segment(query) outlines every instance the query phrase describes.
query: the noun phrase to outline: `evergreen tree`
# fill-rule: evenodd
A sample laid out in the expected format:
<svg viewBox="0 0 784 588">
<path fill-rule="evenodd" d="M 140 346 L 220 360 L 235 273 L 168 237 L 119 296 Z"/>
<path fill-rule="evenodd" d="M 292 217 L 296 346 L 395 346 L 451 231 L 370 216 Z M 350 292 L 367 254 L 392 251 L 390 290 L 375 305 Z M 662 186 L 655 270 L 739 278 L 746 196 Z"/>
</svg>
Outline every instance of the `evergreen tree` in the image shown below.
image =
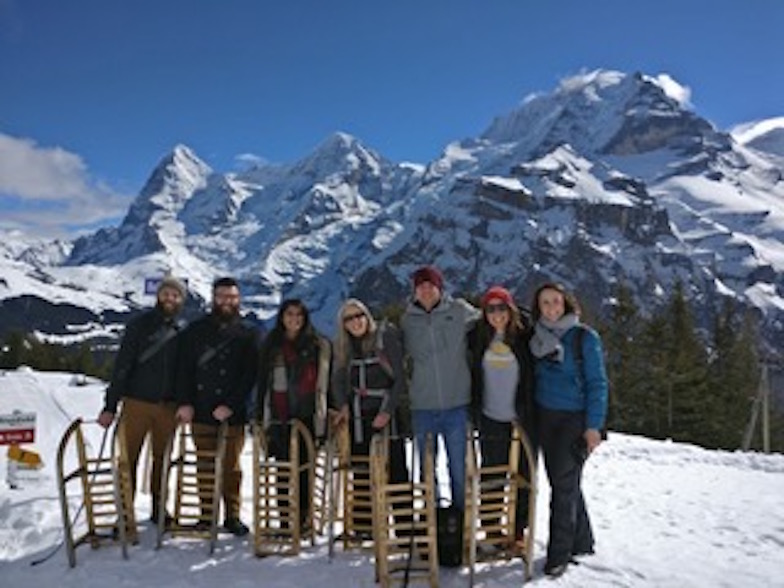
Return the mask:
<svg viewBox="0 0 784 588">
<path fill-rule="evenodd" d="M 678 282 L 668 304 L 668 324 L 670 347 L 666 350 L 667 361 L 664 377 L 664 381 L 667 397 L 667 424 L 668 436 L 674 440 L 699 443 L 709 432 L 707 416 L 710 400 L 708 391 L 707 368 L 707 355 L 704 343 L 698 335 L 693 314 L 686 300 L 682 283 Z"/>
<path fill-rule="evenodd" d="M 637 389 L 636 382 L 640 359 L 639 347 L 642 328 L 639 311 L 633 299 L 632 291 L 622 283 L 618 283 L 614 289 L 615 301 L 609 322 L 601 326 L 603 344 L 605 349 L 606 363 L 610 388 L 608 419 L 608 428 L 615 430 L 629 432 L 635 431 L 639 425 L 637 411 L 642 399 L 637 397 Z"/>
<path fill-rule="evenodd" d="M 24 334 L 20 331 L 11 331 L 3 342 L 2 351 L 0 355 L 1 367 L 4 369 L 13 369 L 24 363 L 25 359 L 27 343 Z"/>
<path fill-rule="evenodd" d="M 84 342 L 79 345 L 72 361 L 72 367 L 71 371 L 87 375 L 94 375 L 97 371 L 96 365 L 91 347 L 88 343 Z"/>
<path fill-rule="evenodd" d="M 669 434 L 670 428 L 668 423 L 669 373 L 669 357 L 673 342 L 667 319 L 666 309 L 661 309 L 646 321 L 641 321 L 641 331 L 630 368 L 629 389 L 630 400 L 627 404 L 626 415 L 630 432 L 656 438 L 666 438 Z"/>
<path fill-rule="evenodd" d="M 739 315 L 735 306 L 728 298 L 715 321 L 712 353 L 710 358 L 709 375 L 710 391 L 711 397 L 707 436 L 702 442 L 707 446 L 729 449 L 739 448 L 749 416 L 759 379 L 759 364 L 756 348 L 756 330 L 753 318 L 749 313 Z"/>
</svg>

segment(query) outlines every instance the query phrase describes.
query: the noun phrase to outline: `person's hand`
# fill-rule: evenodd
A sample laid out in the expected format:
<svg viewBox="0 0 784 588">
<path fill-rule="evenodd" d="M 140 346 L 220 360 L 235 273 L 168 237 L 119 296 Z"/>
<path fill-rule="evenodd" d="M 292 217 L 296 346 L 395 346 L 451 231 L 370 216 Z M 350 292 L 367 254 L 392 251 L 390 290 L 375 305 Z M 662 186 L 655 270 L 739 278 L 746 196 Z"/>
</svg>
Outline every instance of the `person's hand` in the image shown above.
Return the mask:
<svg viewBox="0 0 784 588">
<path fill-rule="evenodd" d="M 329 412 L 333 427 L 337 428 L 349 419 L 349 410 L 348 405 L 344 405 L 338 410 L 330 409 Z"/>
<path fill-rule="evenodd" d="M 385 412 L 381 412 L 377 414 L 372 423 L 374 429 L 380 430 L 387 426 L 390 420 L 390 414 Z"/>
<path fill-rule="evenodd" d="M 584 433 L 584 438 L 586 442 L 586 447 L 589 455 L 597 448 L 602 441 L 600 431 L 596 429 L 587 429 Z"/>
<path fill-rule="evenodd" d="M 222 422 L 228 419 L 233 415 L 233 411 L 228 406 L 224 405 L 220 405 L 214 409 L 212 415 L 217 421 Z"/>
<path fill-rule="evenodd" d="M 106 410 L 103 410 L 99 415 L 97 419 L 98 424 L 105 429 L 109 427 L 113 422 L 115 417 L 114 413 Z"/>
<path fill-rule="evenodd" d="M 193 406 L 189 405 L 183 405 L 178 408 L 176 414 L 176 419 L 180 422 L 186 424 L 192 422 L 194 414 L 194 410 Z"/>
</svg>

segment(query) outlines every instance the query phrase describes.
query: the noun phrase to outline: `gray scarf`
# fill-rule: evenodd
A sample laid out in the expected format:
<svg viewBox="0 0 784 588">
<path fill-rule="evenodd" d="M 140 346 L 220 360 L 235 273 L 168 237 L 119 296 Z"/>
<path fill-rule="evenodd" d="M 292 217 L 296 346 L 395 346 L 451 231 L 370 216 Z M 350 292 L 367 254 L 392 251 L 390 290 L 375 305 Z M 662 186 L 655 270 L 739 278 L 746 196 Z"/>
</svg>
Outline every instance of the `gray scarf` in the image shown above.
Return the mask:
<svg viewBox="0 0 784 588">
<path fill-rule="evenodd" d="M 550 321 L 544 317 L 540 317 L 535 326 L 533 335 L 529 343 L 529 347 L 533 355 L 538 359 L 547 358 L 554 361 L 562 362 L 564 357 L 564 351 L 561 339 L 566 332 L 579 323 L 579 316 L 570 313 L 564 315 L 556 321 Z"/>
</svg>

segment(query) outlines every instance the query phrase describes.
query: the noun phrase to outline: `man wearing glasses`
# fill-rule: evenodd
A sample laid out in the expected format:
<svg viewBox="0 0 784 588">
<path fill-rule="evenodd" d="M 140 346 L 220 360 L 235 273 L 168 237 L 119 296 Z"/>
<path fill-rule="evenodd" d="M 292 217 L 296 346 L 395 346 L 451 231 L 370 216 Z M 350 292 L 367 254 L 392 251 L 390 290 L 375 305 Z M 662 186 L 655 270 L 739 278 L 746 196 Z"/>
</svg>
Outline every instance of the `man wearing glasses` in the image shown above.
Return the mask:
<svg viewBox="0 0 784 588">
<path fill-rule="evenodd" d="M 213 299 L 211 312 L 190 325 L 183 334 L 177 381 L 178 419 L 182 422 L 192 422 L 194 441 L 199 451 L 214 451 L 217 446 L 217 435 L 220 424 L 226 420 L 229 424 L 223 468 L 224 529 L 235 535 L 244 537 L 250 530 L 240 519 L 240 489 L 242 477 L 240 458 L 244 442 L 244 425 L 247 419 L 246 410 L 247 400 L 255 383 L 257 346 L 255 330 L 242 322 L 240 315 L 240 293 L 237 280 L 225 276 L 213 282 Z"/>
</svg>

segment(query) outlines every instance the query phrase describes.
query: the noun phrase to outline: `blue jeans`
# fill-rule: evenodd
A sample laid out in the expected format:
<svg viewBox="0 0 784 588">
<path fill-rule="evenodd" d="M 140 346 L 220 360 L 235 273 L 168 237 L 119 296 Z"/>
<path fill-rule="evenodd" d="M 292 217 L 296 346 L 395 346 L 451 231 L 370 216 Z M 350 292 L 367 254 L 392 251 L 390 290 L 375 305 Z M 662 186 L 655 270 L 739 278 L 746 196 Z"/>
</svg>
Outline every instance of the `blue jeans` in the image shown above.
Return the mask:
<svg viewBox="0 0 784 588">
<path fill-rule="evenodd" d="M 432 435 L 434 445 L 433 458 L 435 459 L 438 435 L 442 435 L 447 454 L 447 463 L 450 479 L 450 485 L 453 504 L 463 510 L 465 503 L 465 470 L 468 412 L 468 406 L 463 406 L 445 410 L 412 410 L 412 418 L 420 464 L 424 463 L 426 441 L 428 434 Z"/>
</svg>

